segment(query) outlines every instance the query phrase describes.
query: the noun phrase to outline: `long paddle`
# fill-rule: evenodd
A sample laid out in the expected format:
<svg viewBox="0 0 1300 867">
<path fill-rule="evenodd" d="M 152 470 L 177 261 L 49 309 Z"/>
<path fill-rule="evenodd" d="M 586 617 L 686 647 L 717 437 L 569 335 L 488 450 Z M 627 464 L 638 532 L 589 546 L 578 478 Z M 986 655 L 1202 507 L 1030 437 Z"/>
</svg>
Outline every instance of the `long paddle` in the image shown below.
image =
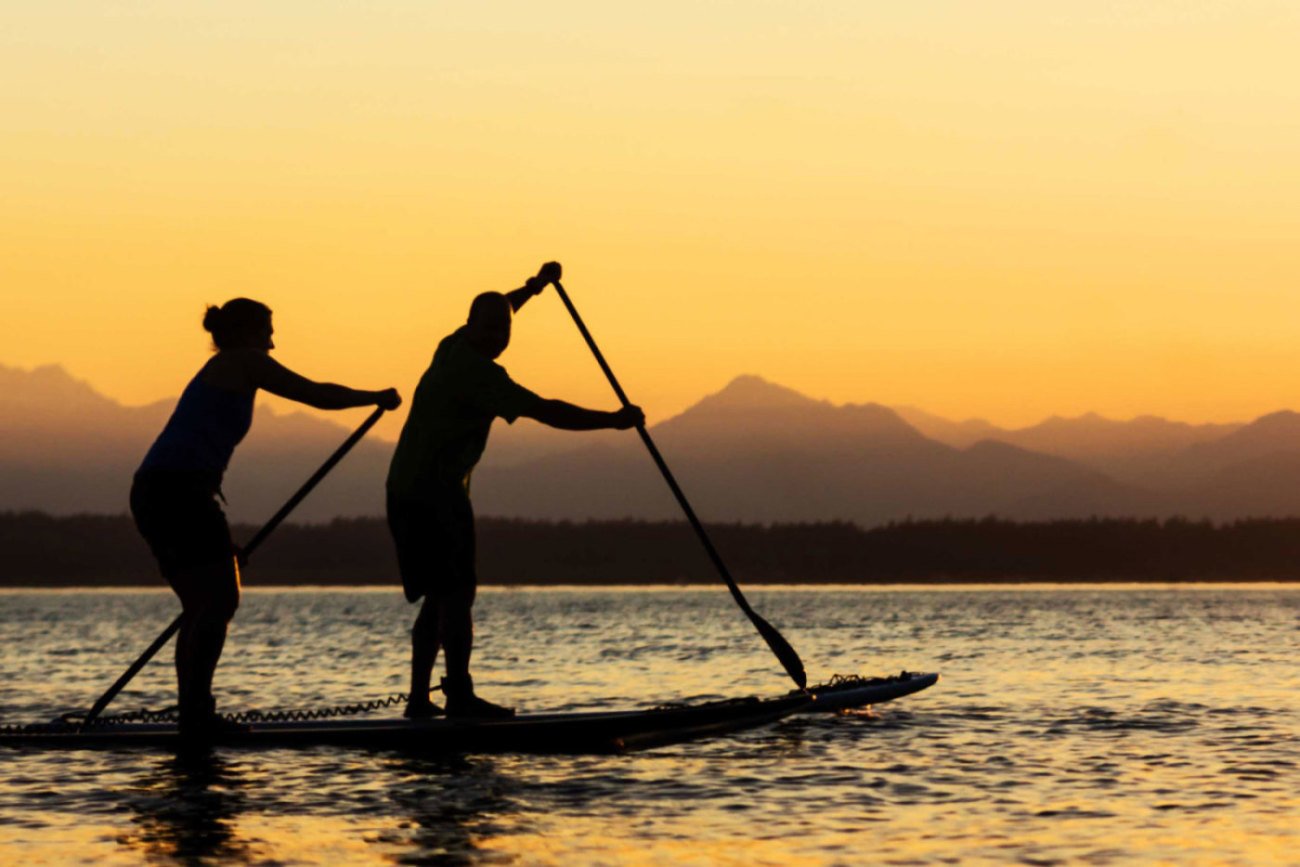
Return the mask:
<svg viewBox="0 0 1300 867">
<path fill-rule="evenodd" d="M 283 521 L 287 516 L 365 435 L 386 411 L 378 407 L 341 445 L 239 552 L 238 556 L 241 565 L 246 563 L 248 557 Z M 97 700 L 80 725 L 79 731 L 91 724 L 117 695 L 169 640 L 180 628 L 182 615 L 178 615 L 144 652 L 104 694 Z"/>
<path fill-rule="evenodd" d="M 754 611 L 734 580 L 650 436 L 643 423 L 635 428 L 704 547 L 714 566 L 726 584 L 737 604 L 754 625 L 799 688 L 805 689 L 807 680 L 804 667 L 797 653 L 785 638 L 769 623 Z M 621 403 L 626 407 L 631 404 L 562 285 L 557 280 L 553 285 Z"/>
</svg>

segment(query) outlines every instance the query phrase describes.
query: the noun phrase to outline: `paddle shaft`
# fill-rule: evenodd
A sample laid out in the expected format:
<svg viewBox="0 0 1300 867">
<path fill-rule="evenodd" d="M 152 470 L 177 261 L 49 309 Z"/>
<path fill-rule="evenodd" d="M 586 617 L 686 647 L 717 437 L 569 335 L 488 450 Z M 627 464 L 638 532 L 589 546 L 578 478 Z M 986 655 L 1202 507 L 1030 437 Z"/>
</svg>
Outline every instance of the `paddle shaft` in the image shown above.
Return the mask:
<svg viewBox="0 0 1300 867">
<path fill-rule="evenodd" d="M 239 552 L 238 557 L 241 564 L 245 563 L 250 554 L 279 526 L 288 515 L 367 433 L 386 411 L 378 407 L 343 443 L 254 536 Z M 91 724 L 117 695 L 170 639 L 180 628 L 183 615 L 178 615 L 116 682 L 97 700 L 81 724 L 81 729 Z"/>
<path fill-rule="evenodd" d="M 754 611 L 735 581 L 656 446 L 644 424 L 636 426 L 637 432 L 700 541 L 718 573 L 723 579 L 736 603 L 755 626 L 800 690 L 806 687 L 806 675 L 802 662 L 793 648 L 774 627 Z M 619 400 L 626 407 L 631 403 L 562 285 L 557 280 L 553 285 Z"/>
<path fill-rule="evenodd" d="M 369 431 L 375 425 L 386 411 L 381 407 L 375 409 L 362 423 L 316 471 L 280 509 L 253 537 L 241 550 L 241 562 L 246 561 L 248 557 L 283 521 L 288 515 Z"/>
</svg>

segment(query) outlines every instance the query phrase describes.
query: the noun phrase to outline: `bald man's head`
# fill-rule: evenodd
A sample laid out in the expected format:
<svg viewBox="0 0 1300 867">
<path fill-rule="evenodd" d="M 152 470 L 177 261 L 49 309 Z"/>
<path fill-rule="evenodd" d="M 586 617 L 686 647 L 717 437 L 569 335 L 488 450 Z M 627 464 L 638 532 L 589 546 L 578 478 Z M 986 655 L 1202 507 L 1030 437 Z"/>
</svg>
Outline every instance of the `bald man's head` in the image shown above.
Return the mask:
<svg viewBox="0 0 1300 867">
<path fill-rule="evenodd" d="M 488 358 L 496 359 L 509 344 L 513 312 L 509 301 L 504 294 L 497 292 L 486 292 L 477 296 L 472 302 L 467 321 L 467 336 L 471 344 Z"/>
</svg>

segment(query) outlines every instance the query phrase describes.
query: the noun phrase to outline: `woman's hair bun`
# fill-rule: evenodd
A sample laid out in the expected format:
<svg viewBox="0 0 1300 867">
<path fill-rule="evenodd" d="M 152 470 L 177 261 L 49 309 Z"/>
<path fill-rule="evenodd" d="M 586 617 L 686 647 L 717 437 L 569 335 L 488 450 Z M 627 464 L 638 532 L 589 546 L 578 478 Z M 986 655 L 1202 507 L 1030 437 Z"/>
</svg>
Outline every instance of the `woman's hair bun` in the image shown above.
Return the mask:
<svg viewBox="0 0 1300 867">
<path fill-rule="evenodd" d="M 221 308 L 214 305 L 208 305 L 203 318 L 202 324 L 205 331 L 215 334 L 221 328 L 222 313 Z"/>
</svg>

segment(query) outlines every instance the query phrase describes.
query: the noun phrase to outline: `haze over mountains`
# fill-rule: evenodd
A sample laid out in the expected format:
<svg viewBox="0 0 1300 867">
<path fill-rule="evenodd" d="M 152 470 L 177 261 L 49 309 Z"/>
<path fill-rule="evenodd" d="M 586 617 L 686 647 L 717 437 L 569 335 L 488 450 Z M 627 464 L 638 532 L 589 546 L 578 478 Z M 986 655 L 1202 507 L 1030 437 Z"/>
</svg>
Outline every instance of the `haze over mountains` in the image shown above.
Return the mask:
<svg viewBox="0 0 1300 867">
<path fill-rule="evenodd" d="M 1238 425 L 1193 425 L 1151 417 L 1116 422 L 1092 414 L 1009 431 L 980 420 L 953 422 L 910 407 L 890 408 L 874 403 L 833 405 L 752 376 L 741 376 L 680 414 L 652 427 L 652 434 L 701 517 L 710 521 L 854 521 L 867 526 L 904 518 L 1000 516 L 1019 520 L 1098 516 L 1278 517 L 1300 515 L 1300 415 L 1286 410 Z M 142 407 L 123 407 L 54 365 L 27 371 L 0 366 L 0 509 L 39 509 L 58 514 L 124 511 L 132 471 L 171 411 L 171 399 Z M 629 432 L 565 433 L 522 420 L 513 426 L 496 423 L 486 458 L 474 477 L 475 505 L 480 514 L 552 519 L 680 517 L 676 506 L 636 436 Z M 268 517 L 364 417 L 364 409 L 340 414 L 338 424 L 301 413 L 280 414 L 259 406 L 252 431 L 234 458 L 225 487 L 232 519 L 258 521 Z M 368 437 L 294 513 L 300 521 L 382 513 L 383 481 L 393 443 Z"/>
</svg>

